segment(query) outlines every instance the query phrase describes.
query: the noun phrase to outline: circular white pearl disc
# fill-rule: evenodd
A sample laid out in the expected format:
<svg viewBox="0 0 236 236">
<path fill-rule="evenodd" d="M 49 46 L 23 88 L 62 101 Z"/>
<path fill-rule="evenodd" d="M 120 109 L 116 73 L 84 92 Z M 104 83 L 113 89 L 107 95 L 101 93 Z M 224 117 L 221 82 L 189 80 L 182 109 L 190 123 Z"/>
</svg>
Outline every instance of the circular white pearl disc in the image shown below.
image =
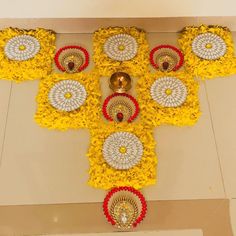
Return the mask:
<svg viewBox="0 0 236 236">
<path fill-rule="evenodd" d="M 139 162 L 142 156 L 143 152 L 143 146 L 141 142 L 137 136 L 129 132 L 116 132 L 112 134 L 105 140 L 105 141 L 103 145 L 103 154 L 104 158 L 109 165 L 116 169 L 129 169 L 131 168 Z M 120 149 L 121 148 L 125 148 L 126 152 L 121 154 Z"/>
<path fill-rule="evenodd" d="M 65 111 L 67 112 L 75 110 L 79 108 L 85 102 L 87 95 L 86 91 L 83 85 L 81 84 L 77 81 L 73 80 L 62 80 L 64 81 L 57 82 L 52 88 L 49 93 L 48 97 L 51 105 L 57 109 L 61 111 Z M 66 94 L 70 94 L 70 98 L 66 98 Z"/>
<path fill-rule="evenodd" d="M 104 45 L 104 50 L 105 52 L 111 59 L 119 61 L 124 61 L 129 60 L 135 57 L 137 53 L 138 47 L 138 45 L 135 39 L 131 36 L 127 34 L 118 34 L 108 38 Z M 118 49 L 121 45 L 123 48 L 123 50 Z"/>
<path fill-rule="evenodd" d="M 172 77 L 161 77 L 163 78 L 156 79 L 154 83 L 152 85 L 150 91 L 151 97 L 159 104 L 164 107 L 177 107 L 181 105 L 185 102 L 187 95 L 187 91 L 186 87 L 182 81 L 176 78 Z M 167 94 L 166 92 L 167 90 L 171 90 L 171 94 Z"/>
<path fill-rule="evenodd" d="M 212 33 L 206 33 L 196 36 L 192 43 L 192 49 L 195 54 L 199 57 L 203 59 L 212 60 L 218 59 L 219 58 L 225 54 L 227 48 L 225 43 L 223 39 L 217 35 Z M 212 46 L 209 48 L 207 48 L 208 43 L 209 44 Z"/>
<path fill-rule="evenodd" d="M 10 59 L 13 60 L 24 61 L 32 58 L 39 52 L 40 48 L 40 44 L 38 40 L 36 38 L 29 35 L 19 35 L 21 36 L 16 36 L 10 39 L 6 44 L 4 48 L 5 55 Z M 20 50 L 21 45 L 22 46 L 24 46 L 24 50 Z"/>
</svg>

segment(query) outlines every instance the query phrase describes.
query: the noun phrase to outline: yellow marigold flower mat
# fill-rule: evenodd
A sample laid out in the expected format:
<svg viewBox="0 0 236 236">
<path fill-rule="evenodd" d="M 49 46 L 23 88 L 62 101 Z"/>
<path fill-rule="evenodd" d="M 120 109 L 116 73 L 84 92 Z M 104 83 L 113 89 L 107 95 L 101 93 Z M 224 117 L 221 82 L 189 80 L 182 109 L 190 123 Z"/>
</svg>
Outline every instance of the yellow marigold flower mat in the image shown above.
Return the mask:
<svg viewBox="0 0 236 236">
<path fill-rule="evenodd" d="M 46 77 L 40 81 L 39 91 L 36 100 L 38 105 L 37 110 L 35 116 L 35 120 L 40 126 L 52 129 L 65 130 L 70 129 L 88 128 L 99 121 L 101 113 L 101 107 L 100 102 L 101 96 L 99 82 L 97 73 L 93 71 L 94 72 L 87 73 L 65 74 L 67 73 L 59 74 L 55 73 L 50 75 Z M 87 97 L 85 103 L 77 109 L 73 111 L 68 112 L 64 111 L 60 111 L 55 108 L 50 104 L 48 96 L 51 89 L 57 82 L 65 80 L 69 80 L 67 79 L 78 81 L 84 86 L 87 93 Z"/>
<path fill-rule="evenodd" d="M 195 76 L 201 77 L 201 79 L 212 79 L 216 77 L 231 75 L 236 73 L 236 59 L 234 56 L 234 46 L 231 32 L 227 27 L 215 26 L 210 26 L 202 25 L 199 27 L 189 26 L 184 28 L 181 33 L 178 41 L 182 50 L 184 54 L 185 63 L 185 67 L 187 71 Z M 194 54 L 192 47 L 192 43 L 195 37 L 204 33 L 212 33 L 219 36 L 225 43 L 227 48 L 225 54 L 218 59 L 214 60 L 209 60 L 203 59 Z"/>
<path fill-rule="evenodd" d="M 162 124 L 168 124 L 180 126 L 189 125 L 194 125 L 197 121 L 200 115 L 200 110 L 198 94 L 199 85 L 193 78 L 190 74 L 183 71 L 179 71 L 177 72 L 171 72 L 167 73 L 161 72 L 151 73 L 147 73 L 143 76 L 137 81 L 137 89 L 138 101 L 140 106 L 141 120 L 143 124 L 147 124 L 154 127 L 158 126 Z M 181 80 L 187 89 L 187 96 L 185 102 L 181 105 L 177 107 L 164 107 L 160 105 L 154 100 L 152 98 L 150 92 L 151 87 L 155 80 L 164 77 L 173 77 Z"/>
<path fill-rule="evenodd" d="M 38 28 L 34 30 L 27 30 L 15 28 L 7 28 L 0 31 L 0 78 L 10 80 L 17 82 L 21 82 L 27 80 L 42 79 L 40 78 L 44 77 L 52 71 L 52 64 L 54 55 L 55 47 L 55 39 L 56 39 L 54 31 Z M 21 35 L 27 35 L 35 37 L 39 41 L 40 45 L 40 49 L 38 53 L 32 58 L 24 61 L 11 60 L 7 58 L 4 52 L 4 48 L 7 42 L 11 39 L 16 36 L 20 36 Z"/>
<path fill-rule="evenodd" d="M 126 123 L 112 123 L 108 125 L 104 124 L 99 124 L 96 128 L 90 129 L 91 137 L 91 141 L 89 150 L 87 155 L 88 155 L 90 165 L 89 174 L 89 185 L 96 188 L 105 189 L 110 189 L 114 187 L 123 186 L 131 186 L 137 189 L 156 183 L 156 170 L 157 160 L 155 150 L 155 143 L 153 135 L 153 131 L 151 127 L 144 126 L 140 123 L 136 123 L 131 125 Z M 139 138 L 143 145 L 143 154 L 142 158 L 138 164 L 131 168 L 127 170 L 118 170 L 113 168 L 104 160 L 102 151 L 104 142 L 106 138 L 110 135 L 115 132 L 122 132 L 120 131 L 130 132 L 134 134 Z"/>
<path fill-rule="evenodd" d="M 113 73 L 119 70 L 120 71 L 126 70 L 128 74 L 129 73 L 133 73 L 136 77 L 144 73 L 148 70 L 149 60 L 149 46 L 146 37 L 146 31 L 133 27 L 110 27 L 108 28 L 101 28 L 93 33 L 93 52 L 94 50 L 93 60 L 97 69 L 101 75 L 105 76 L 109 76 Z M 114 60 L 108 57 L 104 51 L 104 45 L 107 40 L 111 37 L 118 34 L 127 34 L 133 37 L 136 41 L 138 46 L 137 55 L 133 59 L 125 61 L 120 61 Z"/>
</svg>

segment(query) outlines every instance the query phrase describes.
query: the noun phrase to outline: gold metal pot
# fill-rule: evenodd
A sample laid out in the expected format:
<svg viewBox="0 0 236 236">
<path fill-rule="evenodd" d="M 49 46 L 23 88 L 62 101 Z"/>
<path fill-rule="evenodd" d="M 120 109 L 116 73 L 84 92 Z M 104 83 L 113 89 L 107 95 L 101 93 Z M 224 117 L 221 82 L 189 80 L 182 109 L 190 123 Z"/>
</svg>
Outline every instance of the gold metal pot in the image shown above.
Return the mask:
<svg viewBox="0 0 236 236">
<path fill-rule="evenodd" d="M 131 89 L 131 78 L 127 73 L 123 72 L 116 72 L 112 74 L 110 78 L 110 83 L 109 85 L 111 89 L 115 92 L 120 93 L 124 93 Z"/>
</svg>

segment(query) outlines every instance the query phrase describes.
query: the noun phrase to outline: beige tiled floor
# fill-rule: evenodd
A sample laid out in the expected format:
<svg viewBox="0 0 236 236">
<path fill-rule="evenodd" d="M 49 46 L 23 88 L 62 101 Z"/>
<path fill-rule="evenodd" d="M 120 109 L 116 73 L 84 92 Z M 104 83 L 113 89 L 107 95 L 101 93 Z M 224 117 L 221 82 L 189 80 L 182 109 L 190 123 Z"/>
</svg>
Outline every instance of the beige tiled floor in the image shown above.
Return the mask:
<svg viewBox="0 0 236 236">
<path fill-rule="evenodd" d="M 208 94 L 210 106 L 213 122 L 213 126 L 216 139 L 216 142 L 221 162 L 222 169 L 223 173 L 227 196 L 236 198 L 236 177 L 235 173 L 236 159 L 236 150 L 235 139 L 234 135 L 236 132 L 236 105 L 235 107 L 236 95 L 235 91 L 236 83 L 236 76 L 232 76 L 231 78 L 225 79 L 219 79 L 212 81 L 207 81 L 206 86 Z"/>
<path fill-rule="evenodd" d="M 89 141 L 89 132 L 86 130 L 63 132 L 55 131 L 50 131 L 40 128 L 34 121 L 35 103 L 34 98 L 37 92 L 38 85 L 38 81 L 19 84 L 13 84 L 11 98 L 8 115 L 7 130 L 5 137 L 5 144 L 3 152 L 2 165 L 0 173 L 1 199 L 1 204 L 27 204 L 65 202 L 87 202 L 101 200 L 104 195 L 103 191 L 96 190 L 87 186 L 86 182 L 88 177 L 87 173 L 88 167 L 88 162 L 85 156 Z"/>
<path fill-rule="evenodd" d="M 1 81 L 0 92 L 0 115 L 1 113 L 0 120 L 0 154 L 4 144 L 4 140 L 6 124 L 8 111 L 9 102 L 11 91 L 11 86 L 12 86 L 11 82 L 5 81 Z M 0 157 L 0 167 L 1 165 L 1 155 Z"/>
<path fill-rule="evenodd" d="M 29 204 L 83 202 L 101 202 L 106 192 L 90 188 L 86 183 L 88 176 L 88 162 L 85 155 L 89 144 L 89 134 L 87 130 L 61 132 L 47 130 L 37 126 L 33 119 L 36 105 L 34 99 L 37 93 L 38 81 L 17 84 L 13 84 L 11 90 L 11 83 L 6 81 L 0 81 L 0 113 L 0 149 L 2 162 L 0 169 L 0 205 L 19 204 Z M 158 127 L 155 132 L 157 143 L 157 153 L 159 158 L 158 179 L 158 185 L 143 189 L 148 200 L 165 199 L 177 199 L 226 198 L 236 198 L 236 181 L 234 167 L 236 163 L 236 150 L 234 134 L 236 133 L 236 111 L 234 103 L 236 99 L 236 75 L 231 78 L 214 80 L 201 83 L 200 96 L 202 115 L 196 126 L 180 128 L 168 126 Z M 78 43 L 89 48 L 90 53 L 92 47 L 90 34 L 74 35 L 59 35 L 57 45 L 61 46 L 69 43 L 74 44 Z M 157 44 L 164 43 L 176 44 L 176 33 L 150 33 L 148 37 L 151 47 Z"/>
<path fill-rule="evenodd" d="M 202 116 L 196 125 L 192 127 L 182 127 L 164 126 L 156 128 L 155 135 L 157 142 L 157 151 L 159 159 L 159 165 L 158 169 L 159 175 L 158 185 L 143 189 L 147 196 L 157 197 L 159 199 L 196 199 L 219 198 L 223 198 L 225 197 L 217 153 L 215 147 L 214 137 L 211 125 L 210 115 L 206 96 L 206 92 L 203 84 L 201 84 L 200 91 L 200 96 Z"/>
</svg>

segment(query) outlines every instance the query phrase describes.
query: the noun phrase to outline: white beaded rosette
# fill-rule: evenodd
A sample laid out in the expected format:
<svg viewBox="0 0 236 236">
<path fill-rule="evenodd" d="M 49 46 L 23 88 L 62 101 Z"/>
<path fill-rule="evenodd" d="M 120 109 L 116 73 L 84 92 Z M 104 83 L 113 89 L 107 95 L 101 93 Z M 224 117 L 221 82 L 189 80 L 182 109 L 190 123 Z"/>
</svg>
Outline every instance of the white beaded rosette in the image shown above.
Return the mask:
<svg viewBox="0 0 236 236">
<path fill-rule="evenodd" d="M 135 57 L 137 53 L 138 47 L 138 45 L 135 38 L 130 35 L 126 34 L 118 34 L 108 38 L 104 45 L 104 50 L 108 57 L 109 57 L 114 60 L 121 61 L 126 61 L 131 59 Z"/>
<path fill-rule="evenodd" d="M 219 36 L 215 34 L 211 33 L 204 33 L 195 37 L 192 43 L 192 49 L 195 54 L 199 57 L 203 59 L 211 60 L 215 60 L 225 55 L 227 49 L 226 44 L 223 39 Z"/>
<path fill-rule="evenodd" d="M 69 112 L 78 109 L 85 102 L 87 95 L 86 91 L 83 85 L 77 81 L 73 80 L 62 80 L 64 81 L 57 82 L 52 88 L 49 93 L 48 97 L 51 105 L 57 109 L 61 111 Z"/>
<path fill-rule="evenodd" d="M 12 38 L 7 42 L 4 48 L 4 51 L 7 58 L 11 60 L 24 61 L 32 58 L 39 52 L 40 48 L 40 44 L 38 40 L 34 37 L 29 35 L 20 35 Z"/>
<path fill-rule="evenodd" d="M 142 156 L 143 152 L 143 146 L 141 142 L 137 136 L 129 132 L 116 132 L 112 134 L 105 140 L 105 141 L 103 145 L 103 154 L 104 158 L 109 165 L 116 169 L 129 169 L 136 165 L 140 160 Z"/>
<path fill-rule="evenodd" d="M 180 80 L 176 78 L 172 77 L 161 77 L 163 78 L 156 79 L 154 83 L 152 85 L 150 91 L 151 97 L 159 104 L 164 107 L 177 107 L 181 105 L 185 102 L 187 95 L 187 89 L 183 82 Z"/>
</svg>

